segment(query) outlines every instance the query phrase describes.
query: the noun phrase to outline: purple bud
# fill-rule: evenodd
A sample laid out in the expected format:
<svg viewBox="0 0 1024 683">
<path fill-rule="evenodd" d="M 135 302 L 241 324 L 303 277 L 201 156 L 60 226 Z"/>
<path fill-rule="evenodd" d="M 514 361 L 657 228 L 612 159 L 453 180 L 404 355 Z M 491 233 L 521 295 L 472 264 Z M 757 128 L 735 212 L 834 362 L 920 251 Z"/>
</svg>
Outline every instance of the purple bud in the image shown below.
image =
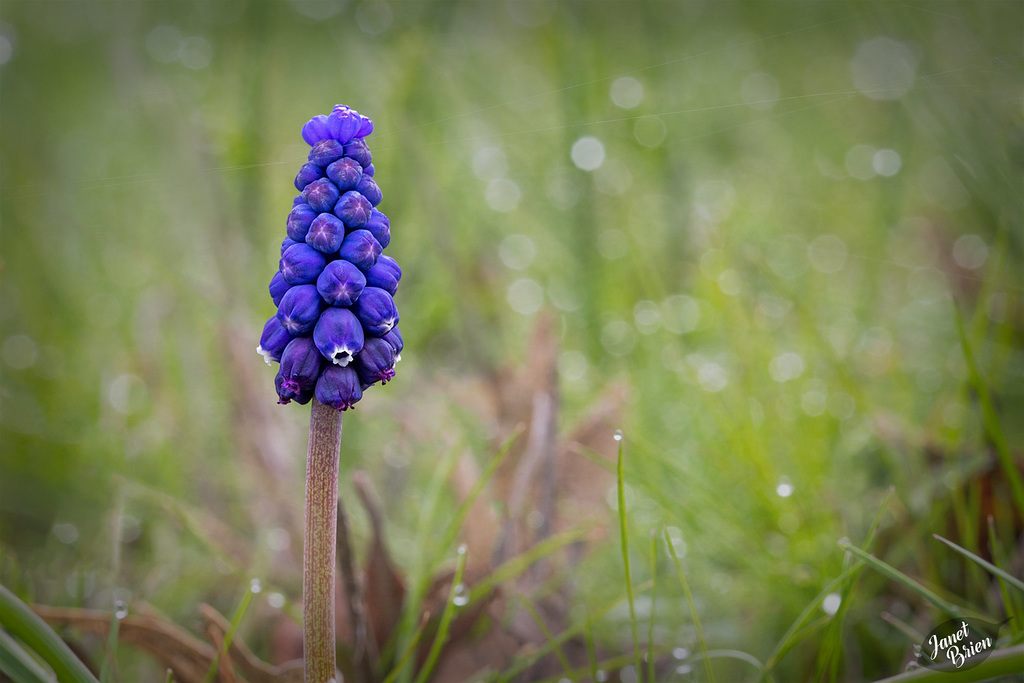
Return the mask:
<svg viewBox="0 0 1024 683">
<path fill-rule="evenodd" d="M 289 237 L 287 237 L 282 240 L 280 254 L 281 255 L 291 246 L 299 243 Z"/>
<path fill-rule="evenodd" d="M 382 193 L 372 177 L 364 175 L 359 181 L 357 185 L 356 190 L 368 200 L 372 206 L 376 206 L 382 201 Z"/>
<path fill-rule="evenodd" d="M 314 389 L 315 385 L 323 364 L 323 359 L 310 337 L 298 337 L 289 342 L 281 355 L 281 366 L 275 381 L 275 385 L 280 398 L 279 403 L 285 404 L 294 399 L 298 399 L 303 393 L 307 393 Z"/>
<path fill-rule="evenodd" d="M 289 285 L 296 285 L 314 283 L 326 265 L 326 259 L 323 254 L 306 244 L 296 244 L 291 247 L 282 255 L 279 266 L 283 278 Z"/>
<path fill-rule="evenodd" d="M 370 217 L 373 207 L 360 193 L 353 191 L 348 191 L 340 198 L 334 206 L 334 212 L 345 224 L 349 229 L 363 227 Z"/>
<path fill-rule="evenodd" d="M 354 230 L 347 235 L 341 245 L 339 252 L 341 258 L 353 264 L 360 270 L 367 271 L 373 267 L 381 254 L 382 248 L 372 234 L 365 230 Z"/>
<path fill-rule="evenodd" d="M 319 213 L 330 212 L 338 200 L 340 194 L 338 190 L 330 180 L 326 178 L 322 178 L 311 183 L 307 190 L 307 200 L 310 206 Z"/>
<path fill-rule="evenodd" d="M 386 248 L 390 242 L 390 223 L 388 217 L 377 209 L 373 209 L 369 218 L 363 228 L 371 232 L 380 244 L 382 248 Z"/>
<path fill-rule="evenodd" d="M 293 338 L 284 327 L 276 315 L 266 322 L 261 337 L 257 352 L 264 357 L 265 362 L 270 366 L 272 361 L 276 361 L 280 360 L 283 350 Z"/>
<path fill-rule="evenodd" d="M 366 271 L 365 280 L 367 285 L 383 289 L 393 296 L 395 295 L 401 276 L 401 270 L 394 258 L 381 254 L 377 260 L 374 266 Z"/>
<path fill-rule="evenodd" d="M 350 309 L 368 334 L 375 337 L 381 337 L 388 333 L 399 321 L 397 308 L 391 295 L 383 289 L 367 286 L 363 290 L 360 296 Z"/>
<path fill-rule="evenodd" d="M 269 289 L 274 305 L 278 306 L 285 293 L 291 286 L 291 285 L 285 281 L 281 272 L 277 272 L 273 277 L 269 285 Z"/>
<path fill-rule="evenodd" d="M 306 201 L 306 195 L 301 193 L 293 199 L 293 206 L 305 203 Z"/>
<path fill-rule="evenodd" d="M 283 325 L 293 336 L 306 335 L 313 330 L 319 317 L 322 304 L 322 300 L 315 286 L 305 284 L 292 287 L 283 295 L 277 314 Z"/>
<path fill-rule="evenodd" d="M 366 386 L 372 385 L 379 381 L 383 384 L 394 377 L 395 350 L 385 339 L 371 338 L 365 340 L 363 348 L 354 361 L 354 367 L 362 384 Z"/>
<path fill-rule="evenodd" d="M 356 188 L 363 173 L 361 166 L 354 160 L 346 157 L 336 161 L 328 166 L 326 172 L 329 179 L 337 186 L 340 191 L 345 192 Z"/>
<path fill-rule="evenodd" d="M 332 306 L 350 306 L 357 298 L 366 284 L 366 278 L 358 268 L 347 260 L 339 259 L 328 264 L 317 280 L 317 290 L 325 301 Z"/>
<path fill-rule="evenodd" d="M 287 233 L 289 237 L 297 242 L 303 242 L 312 222 L 319 213 L 307 204 L 303 203 L 293 207 L 288 217 L 286 225 Z"/>
<path fill-rule="evenodd" d="M 372 156 L 366 144 L 363 139 L 357 137 L 345 145 L 344 150 L 346 156 L 355 160 L 364 168 L 371 164 Z"/>
<path fill-rule="evenodd" d="M 324 139 L 330 137 L 328 130 L 327 121 L 328 117 L 324 115 L 318 115 L 309 120 L 302 128 L 302 138 L 311 146 Z"/>
<path fill-rule="evenodd" d="M 325 177 L 324 169 L 312 163 L 305 163 L 300 169 L 295 178 L 294 184 L 297 190 L 302 191 L 311 183 L 318 179 Z"/>
<path fill-rule="evenodd" d="M 308 156 L 309 162 L 319 167 L 324 168 L 340 158 L 344 155 L 344 149 L 342 144 L 333 139 L 324 139 L 313 146 Z"/>
<path fill-rule="evenodd" d="M 351 310 L 345 308 L 331 307 L 324 311 L 316 325 L 313 334 L 313 340 L 323 356 L 334 364 L 344 367 L 362 350 L 364 342 L 364 332 L 360 323 Z"/>
<path fill-rule="evenodd" d="M 396 356 L 396 362 L 401 360 L 400 354 L 404 347 L 403 339 L 398 325 L 396 325 L 387 334 L 382 337 L 387 342 L 394 348 Z"/>
<path fill-rule="evenodd" d="M 362 398 L 362 391 L 359 379 L 354 369 L 333 365 L 328 365 L 321 374 L 316 384 L 315 393 L 318 400 L 325 405 L 340 411 L 347 410 Z"/>
<path fill-rule="evenodd" d="M 345 237 L 345 227 L 342 221 L 330 213 L 322 213 L 314 219 L 305 238 L 306 243 L 321 252 L 328 254 L 337 252 Z"/>
<path fill-rule="evenodd" d="M 363 174 L 369 176 L 374 176 L 375 170 L 373 164 L 369 165 L 363 169 Z"/>
<path fill-rule="evenodd" d="M 328 131 L 331 137 L 343 145 L 349 142 L 359 132 L 361 123 L 361 117 L 355 112 L 347 107 L 336 107 L 328 117 L 327 120 Z"/>
<path fill-rule="evenodd" d="M 362 138 L 367 136 L 372 133 L 374 128 L 372 120 L 365 116 L 360 115 L 361 124 L 356 136 Z"/>
</svg>

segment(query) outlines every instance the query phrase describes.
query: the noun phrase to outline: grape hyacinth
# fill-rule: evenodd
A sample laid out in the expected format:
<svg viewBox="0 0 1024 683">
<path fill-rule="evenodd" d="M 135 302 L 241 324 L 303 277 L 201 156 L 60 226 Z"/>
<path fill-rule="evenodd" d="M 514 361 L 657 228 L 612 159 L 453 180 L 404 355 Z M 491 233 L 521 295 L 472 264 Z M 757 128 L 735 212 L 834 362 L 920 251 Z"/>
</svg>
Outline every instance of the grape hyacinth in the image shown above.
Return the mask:
<svg viewBox="0 0 1024 683">
<path fill-rule="evenodd" d="M 340 412 L 352 408 L 369 386 L 391 380 L 401 349 L 401 336 L 397 326 L 399 317 L 394 298 L 402 272 L 394 259 L 381 254 L 390 242 L 390 221 L 377 207 L 382 199 L 365 139 L 373 130 L 373 121 L 346 106 L 337 104 L 329 115 L 315 116 L 302 127 L 302 137 L 311 147 L 307 162 L 300 167 L 294 182 L 299 192 L 287 217 L 278 271 L 270 282 L 269 292 L 278 312 L 266 324 L 257 350 L 268 363 L 281 363 L 275 383 L 281 405 L 294 401 L 305 405 L 315 396 L 320 402 Z"/>
</svg>

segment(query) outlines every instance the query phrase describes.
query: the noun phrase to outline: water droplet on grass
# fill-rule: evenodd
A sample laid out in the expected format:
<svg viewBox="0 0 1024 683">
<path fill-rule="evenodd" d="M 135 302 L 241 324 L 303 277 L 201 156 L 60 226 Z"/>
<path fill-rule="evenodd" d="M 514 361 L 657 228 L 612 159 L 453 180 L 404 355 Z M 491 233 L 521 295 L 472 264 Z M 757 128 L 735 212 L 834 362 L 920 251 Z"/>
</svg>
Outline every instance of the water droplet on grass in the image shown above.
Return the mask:
<svg viewBox="0 0 1024 683">
<path fill-rule="evenodd" d="M 259 594 L 262 590 L 262 586 L 260 580 L 255 578 L 250 581 L 250 591 L 255 594 Z"/>
<path fill-rule="evenodd" d="M 621 429 L 616 429 L 613 437 L 615 441 L 622 441 L 623 437 L 623 433 Z"/>
<path fill-rule="evenodd" d="M 128 613 L 128 608 L 124 601 L 120 600 L 115 600 L 114 607 L 114 615 L 117 620 L 122 620 L 127 617 Z"/>
</svg>

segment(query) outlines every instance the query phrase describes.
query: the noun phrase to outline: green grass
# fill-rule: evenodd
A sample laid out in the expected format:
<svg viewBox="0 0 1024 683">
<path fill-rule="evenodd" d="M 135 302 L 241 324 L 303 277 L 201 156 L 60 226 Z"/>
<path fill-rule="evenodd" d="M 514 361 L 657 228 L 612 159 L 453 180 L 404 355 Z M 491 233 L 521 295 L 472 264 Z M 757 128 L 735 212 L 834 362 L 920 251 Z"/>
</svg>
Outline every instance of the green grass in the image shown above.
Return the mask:
<svg viewBox="0 0 1024 683">
<path fill-rule="evenodd" d="M 107 610 L 115 599 L 146 602 L 180 625 L 194 626 L 201 601 L 228 615 L 252 575 L 293 603 L 298 599 L 305 410 L 273 405 L 272 373 L 253 352 L 261 323 L 274 311 L 266 294 L 303 150 L 299 127 L 310 116 L 342 101 L 375 118 L 370 144 L 404 277 L 398 297 L 406 348 L 394 383 L 370 391 L 346 424 L 341 486 L 355 469 L 367 470 L 384 501 L 388 545 L 409 589 L 397 633 L 383 649 L 382 675 L 413 681 L 419 649 L 429 649 L 421 608 L 434 575 L 450 565 L 473 506 L 452 493 L 457 458 L 472 456 L 482 475 L 470 499 L 504 512 L 497 493 L 531 433 L 531 406 L 542 355 L 529 341 L 540 314 L 551 313 L 557 345 L 557 422 L 564 437 L 617 385 L 628 395 L 606 420 L 609 430 L 576 448 L 604 471 L 594 507 L 466 589 L 471 606 L 498 588 L 515 596 L 538 559 L 555 566 L 585 544 L 584 559 L 523 596 L 537 606 L 556 590 L 570 596 L 571 625 L 489 675 L 510 678 L 560 649 L 579 678 L 632 665 L 640 680 L 679 665 L 720 680 L 873 680 L 901 673 L 912 656 L 910 632 L 927 632 L 951 610 L 1015 618 L 1004 632 L 1006 648 L 1024 639 L 1022 599 L 1012 578 L 1020 559 L 1024 393 L 1020 77 L 1020 3 L 741 2 L 338 3 L 338 13 L 319 21 L 301 12 L 336 7 L 331 2 L 5 2 L 0 34 L 11 49 L 0 82 L 0 582 L 30 602 Z M 899 70 L 857 75 L 858 48 L 883 35 L 913 63 L 913 85 L 897 100 L 864 96 Z M 268 659 L 281 611 L 255 599 L 235 635 Z M 119 680 L 157 680 L 165 671 L 121 640 L 115 649 Z M 585 135 L 601 140 L 605 162 L 592 173 L 573 164 L 572 146 Z M 365 513 L 352 509 L 352 531 L 360 561 L 371 529 Z M 166 55 L 160 25 L 181 33 L 181 58 Z M 628 457 L 616 462 L 612 426 L 629 434 Z M 107 659 L 101 637 L 87 649 L 98 678 Z M 651 533 L 666 540 L 668 552 L 649 553 Z M 559 481 L 555 500 L 567 502 L 569 482 Z M 525 382 L 506 370 L 525 367 L 535 373 Z M 835 593 L 838 612 L 821 607 Z"/>
</svg>

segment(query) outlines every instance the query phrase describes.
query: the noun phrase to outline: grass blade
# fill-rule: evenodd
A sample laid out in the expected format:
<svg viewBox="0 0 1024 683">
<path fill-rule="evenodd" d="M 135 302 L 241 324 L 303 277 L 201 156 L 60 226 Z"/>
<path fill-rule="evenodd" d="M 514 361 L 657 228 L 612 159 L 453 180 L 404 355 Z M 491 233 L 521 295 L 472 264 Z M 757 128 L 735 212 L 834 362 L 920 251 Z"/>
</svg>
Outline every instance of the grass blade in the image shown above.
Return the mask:
<svg viewBox="0 0 1024 683">
<path fill-rule="evenodd" d="M 621 549 L 623 560 L 627 595 L 629 609 L 636 670 L 638 678 L 642 675 L 641 661 L 638 634 L 638 626 L 636 617 L 634 596 L 631 576 L 628 545 L 627 519 L 625 510 L 624 465 L 622 437 L 621 433 L 616 433 L 616 437 L 619 443 L 618 450 L 617 473 L 617 496 Z"/>
<path fill-rule="evenodd" d="M 698 643 L 705 666 L 709 682 L 715 683 L 715 677 L 711 663 L 711 659 L 693 597 L 670 536 L 667 527 L 664 531 L 664 537 L 678 576 L 681 583 L 698 639 Z"/>
<path fill-rule="evenodd" d="M 251 603 L 255 594 L 260 592 L 259 581 L 254 579 L 243 595 L 232 617 L 229 628 L 224 637 L 222 649 L 218 651 L 211 664 L 204 679 L 204 683 L 212 683 L 218 670 L 222 654 L 227 653 L 235 634 Z"/>
<path fill-rule="evenodd" d="M 431 616 L 429 612 L 425 612 L 418 627 L 405 650 L 392 670 L 384 680 L 383 683 L 394 683 L 398 675 L 403 671 L 415 652 Z"/>
<path fill-rule="evenodd" d="M 440 655 L 441 650 L 448 638 L 448 633 L 455 610 L 455 599 L 457 595 L 457 591 L 461 589 L 461 583 L 467 559 L 468 554 L 465 546 L 459 546 L 457 564 L 453 578 L 449 596 L 440 620 L 437 633 L 426 660 L 416 679 L 416 683 L 426 683 Z"/>
<path fill-rule="evenodd" d="M 945 544 L 957 552 L 978 564 L 993 574 L 1019 590 L 1024 592 L 1024 582 L 1008 573 L 996 566 L 973 553 L 950 541 L 937 534 L 933 534 L 933 538 Z"/>
<path fill-rule="evenodd" d="M 954 306 L 954 315 L 960 340 L 971 381 L 977 394 L 985 428 L 994 445 L 1004 473 L 1010 485 L 1017 509 L 1024 510 L 1024 484 L 1016 467 L 1004 432 L 986 383 L 982 379 L 973 350 L 972 345 L 967 336 L 962 317 L 958 307 Z"/>
<path fill-rule="evenodd" d="M 24 643 L 27 648 L 40 656 L 53 670 L 60 681 L 70 683 L 98 683 L 97 679 L 50 627 L 24 603 L 4 586 L 0 584 L 0 625 L 10 633 Z"/>
<path fill-rule="evenodd" d="M 524 607 L 529 613 L 541 632 L 545 640 L 550 646 L 556 657 L 559 661 L 566 675 L 571 677 L 573 669 L 563 651 L 540 614 L 530 600 L 524 595 L 519 595 L 519 599 Z"/>
<path fill-rule="evenodd" d="M 107 645 L 106 651 L 100 675 L 100 679 L 101 683 L 109 683 L 112 672 L 117 668 L 116 654 L 119 638 L 119 631 L 121 619 L 127 614 L 127 609 L 124 603 L 120 600 L 116 600 L 108 634 Z"/>
<path fill-rule="evenodd" d="M 655 683 L 655 667 L 654 634 L 656 607 L 657 549 L 657 537 L 653 530 L 650 536 L 651 589 L 651 607 L 648 625 L 648 649 L 647 653 L 648 667 L 648 675 L 649 683 Z M 640 678 L 640 673 L 638 670 L 638 681 Z"/>
<path fill-rule="evenodd" d="M 886 563 L 880 560 L 873 555 L 855 546 L 846 539 L 841 539 L 838 544 L 843 549 L 851 553 L 884 575 L 894 580 L 922 596 L 948 615 L 955 617 L 965 615 L 962 609 L 944 600 L 935 593 L 918 582 Z"/>
<path fill-rule="evenodd" d="M 1005 581 L 997 577 L 1006 614 L 1013 617 L 1010 624 L 1013 641 L 1017 640 L 1024 630 L 1020 622 L 1021 609 L 1017 597 L 1008 590 Z M 1006 565 L 1007 561 L 997 536 L 994 518 L 990 515 L 987 521 L 988 527 L 990 548 L 994 561 Z"/>
<path fill-rule="evenodd" d="M 1024 670 L 1024 644 L 995 651 L 986 659 L 968 671 L 945 668 L 922 668 L 877 681 L 875 683 L 973 683 L 989 680 L 1001 676 L 1012 676 Z"/>
<path fill-rule="evenodd" d="M 0 671 L 15 683 L 56 683 L 57 679 L 53 673 L 47 671 L 13 638 L 6 631 L 0 630 Z"/>
</svg>

